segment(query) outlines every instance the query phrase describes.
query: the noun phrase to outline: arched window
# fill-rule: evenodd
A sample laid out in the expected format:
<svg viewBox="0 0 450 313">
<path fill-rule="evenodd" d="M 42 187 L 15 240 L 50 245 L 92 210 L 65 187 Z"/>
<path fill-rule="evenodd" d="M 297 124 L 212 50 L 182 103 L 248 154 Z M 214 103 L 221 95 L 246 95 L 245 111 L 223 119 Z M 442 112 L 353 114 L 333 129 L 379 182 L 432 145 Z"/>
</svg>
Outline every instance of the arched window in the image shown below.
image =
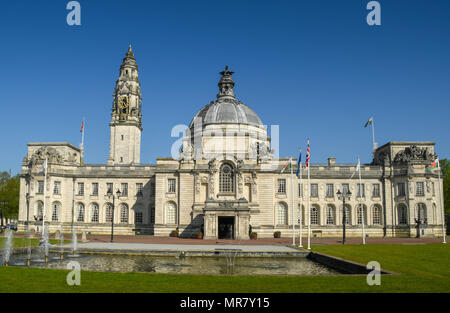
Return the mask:
<svg viewBox="0 0 450 313">
<path fill-rule="evenodd" d="M 278 202 L 277 213 L 277 225 L 287 225 L 288 223 L 288 210 L 287 205 L 284 205 L 286 204 L 280 202 L 279 204 Z"/>
<path fill-rule="evenodd" d="M 105 206 L 105 222 L 107 223 L 111 223 L 112 221 L 112 204 L 110 203 L 106 203 Z"/>
<path fill-rule="evenodd" d="M 372 209 L 372 223 L 375 225 L 381 225 L 381 220 L 382 222 L 381 215 L 381 207 L 378 205 L 374 205 Z"/>
<path fill-rule="evenodd" d="M 120 207 L 120 223 L 128 223 L 128 206 L 125 204 L 121 204 Z"/>
<path fill-rule="evenodd" d="M 233 168 L 228 164 L 223 164 L 220 170 L 219 183 L 219 192 L 226 193 L 233 193 L 234 191 L 234 177 Z"/>
<path fill-rule="evenodd" d="M 92 203 L 90 209 L 91 218 L 91 222 L 95 222 L 95 223 L 99 222 L 99 207 L 97 203 Z"/>
<path fill-rule="evenodd" d="M 84 222 L 85 211 L 84 204 L 82 203 L 77 203 L 76 210 L 76 218 L 77 222 Z"/>
<path fill-rule="evenodd" d="M 351 209 L 350 205 L 346 204 L 345 207 L 345 223 L 346 225 L 350 225 L 351 223 Z"/>
<path fill-rule="evenodd" d="M 166 224 L 176 224 L 177 219 L 176 216 L 176 207 L 175 203 L 171 202 L 168 202 L 166 205 Z"/>
<path fill-rule="evenodd" d="M 418 203 L 417 206 L 417 216 L 418 220 L 423 221 L 421 222 L 426 222 L 427 218 L 426 209 L 426 205 L 423 203 Z"/>
<path fill-rule="evenodd" d="M 326 224 L 329 225 L 335 225 L 336 223 L 335 216 L 335 210 L 334 206 L 330 205 L 328 205 L 326 211 Z"/>
<path fill-rule="evenodd" d="M 406 205 L 402 204 L 399 204 L 398 207 L 398 224 L 401 225 L 406 225 L 407 223 L 407 210 Z"/>
<path fill-rule="evenodd" d="M 367 225 L 367 213 L 366 206 L 364 205 L 358 205 L 357 208 L 357 221 L 358 225 L 361 225 L 362 223 L 362 217 L 364 214 L 364 225 Z"/>
<path fill-rule="evenodd" d="M 59 202 L 54 202 L 52 205 L 52 221 L 59 221 L 59 217 L 61 208 L 61 203 Z"/>
<path fill-rule="evenodd" d="M 36 204 L 36 216 L 39 220 L 40 219 L 43 217 L 43 202 L 41 201 L 37 201 Z"/>
<path fill-rule="evenodd" d="M 319 223 L 319 208 L 315 206 L 312 206 L 311 208 L 310 221 L 311 225 L 318 225 Z"/>
<path fill-rule="evenodd" d="M 305 225 L 305 208 L 303 204 L 301 207 L 299 203 L 298 208 L 298 221 L 299 225 L 301 221 L 302 224 L 303 225 Z M 301 216 L 301 220 L 300 219 Z"/>
</svg>

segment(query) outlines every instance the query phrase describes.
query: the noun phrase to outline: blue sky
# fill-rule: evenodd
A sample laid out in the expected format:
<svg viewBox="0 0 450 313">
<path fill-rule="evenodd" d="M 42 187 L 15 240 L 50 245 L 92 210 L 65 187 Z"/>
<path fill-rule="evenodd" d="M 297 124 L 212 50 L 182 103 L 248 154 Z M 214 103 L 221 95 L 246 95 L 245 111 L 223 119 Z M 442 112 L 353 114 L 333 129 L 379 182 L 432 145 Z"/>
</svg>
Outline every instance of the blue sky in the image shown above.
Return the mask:
<svg viewBox="0 0 450 313">
<path fill-rule="evenodd" d="M 336 157 L 338 163 L 356 162 L 358 154 L 363 162 L 371 162 L 371 131 L 362 127 L 370 116 L 374 116 L 376 141 L 381 145 L 389 141 L 423 140 L 436 142 L 436 151 L 441 158 L 450 157 L 449 127 L 450 105 L 450 1 L 381 1 L 381 26 L 371 27 L 366 24 L 366 1 L 234 1 L 199 0 L 185 1 L 81 1 L 81 26 L 67 26 L 66 21 L 66 1 L 55 1 L 9 1 L 2 4 L 0 24 L 0 43 L 2 108 L 0 170 L 20 171 L 21 160 L 26 154 L 26 143 L 40 141 L 67 141 L 78 146 L 81 140 L 79 131 L 82 118 L 86 117 L 85 159 L 86 163 L 105 163 L 109 152 L 109 124 L 113 90 L 120 64 L 129 44 L 132 44 L 139 67 L 143 104 L 142 163 L 155 163 L 156 157 L 169 156 L 172 143 L 177 139 L 170 136 L 172 127 L 178 124 L 188 124 L 198 110 L 215 98 L 220 71 L 228 64 L 233 70 L 237 97 L 257 112 L 264 123 L 280 125 L 280 156 L 297 156 L 299 145 L 305 146 L 307 137 L 311 138 L 311 162 L 324 163 L 330 155 Z"/>
</svg>

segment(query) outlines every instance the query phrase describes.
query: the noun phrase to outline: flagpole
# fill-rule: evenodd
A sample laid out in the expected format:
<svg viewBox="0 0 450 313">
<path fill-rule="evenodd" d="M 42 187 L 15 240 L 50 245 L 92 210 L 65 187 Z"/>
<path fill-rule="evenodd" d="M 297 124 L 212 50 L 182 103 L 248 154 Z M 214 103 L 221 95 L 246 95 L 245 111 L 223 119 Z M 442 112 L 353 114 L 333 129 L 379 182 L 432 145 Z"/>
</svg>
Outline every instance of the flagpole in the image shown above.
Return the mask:
<svg viewBox="0 0 450 313">
<path fill-rule="evenodd" d="M 300 199 L 299 218 L 299 246 L 302 247 L 302 222 L 303 224 L 302 215 L 303 211 L 302 210 L 302 200 L 304 195 L 303 195 L 302 176 L 302 166 L 301 161 L 299 165 L 300 167 L 300 182 L 301 190 Z"/>
<path fill-rule="evenodd" d="M 374 133 L 374 120 L 372 116 L 372 122 L 371 124 L 372 128 L 373 144 L 373 152 L 375 152 L 376 148 L 375 138 Z"/>
<path fill-rule="evenodd" d="M 310 213 L 311 207 L 310 209 L 311 203 L 311 192 L 310 187 L 311 189 L 310 178 L 310 159 L 308 162 L 307 172 L 308 178 L 308 237 L 307 248 L 308 250 L 311 249 L 310 244 L 311 238 L 311 234 L 310 221 L 311 223 L 310 217 Z"/>
<path fill-rule="evenodd" d="M 41 233 L 42 237 L 44 236 L 45 220 L 46 200 L 46 196 L 47 182 L 47 169 L 48 165 L 47 161 L 47 155 L 44 162 L 45 169 L 44 167 L 44 189 L 43 195 L 44 197 L 43 202 L 43 206 L 42 225 L 42 231 Z"/>
<path fill-rule="evenodd" d="M 291 208 L 292 214 L 291 212 L 292 222 L 292 245 L 295 246 L 295 232 L 294 213 L 294 193 L 293 174 L 293 170 L 292 161 L 292 157 L 290 158 L 291 176 Z"/>
<path fill-rule="evenodd" d="M 364 208 L 361 203 L 363 192 L 362 188 L 361 173 L 361 167 L 360 160 L 359 156 L 358 156 L 359 182 L 359 190 L 360 196 L 359 198 L 360 206 L 362 221 L 362 239 L 364 246 L 365 244 L 365 232 L 364 219 Z"/>
<path fill-rule="evenodd" d="M 84 140 L 85 124 L 85 119 L 83 116 L 82 127 L 82 140 L 80 145 L 81 155 L 82 159 L 84 156 Z"/>
<path fill-rule="evenodd" d="M 442 224 L 443 243 L 445 244 L 446 242 L 445 223 L 444 218 L 445 220 L 444 213 L 444 207 L 442 199 L 441 183 L 440 172 L 441 171 L 440 167 L 440 163 L 439 159 L 437 159 L 438 163 L 438 175 L 439 193 L 440 199 Z"/>
</svg>

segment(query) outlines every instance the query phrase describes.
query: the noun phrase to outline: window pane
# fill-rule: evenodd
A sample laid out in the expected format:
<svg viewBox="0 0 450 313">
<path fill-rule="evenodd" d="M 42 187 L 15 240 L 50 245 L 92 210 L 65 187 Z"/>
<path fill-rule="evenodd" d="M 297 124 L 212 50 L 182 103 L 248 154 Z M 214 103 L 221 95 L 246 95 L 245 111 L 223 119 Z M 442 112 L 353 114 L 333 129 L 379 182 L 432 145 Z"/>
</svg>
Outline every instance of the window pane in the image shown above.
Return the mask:
<svg viewBox="0 0 450 313">
<path fill-rule="evenodd" d="M 98 194 L 98 183 L 92 183 L 92 195 L 97 196 Z"/>
<path fill-rule="evenodd" d="M 316 207 L 311 207 L 311 225 L 318 225 L 319 223 L 319 209 Z"/>
<path fill-rule="evenodd" d="M 221 168 L 219 179 L 219 191 L 222 192 L 226 193 L 230 193 L 234 192 L 234 174 L 232 169 L 230 165 L 226 164 L 224 164 Z"/>
<path fill-rule="evenodd" d="M 59 202 L 55 202 L 52 207 L 53 208 L 52 211 L 52 221 L 58 221 L 59 219 L 59 214 L 61 206 L 61 204 Z"/>
<path fill-rule="evenodd" d="M 61 192 L 61 182 L 59 181 L 55 181 L 54 184 L 54 188 L 53 193 L 57 195 L 59 195 Z"/>
<path fill-rule="evenodd" d="M 168 192 L 173 193 L 177 192 L 176 191 L 176 180 L 171 178 L 172 179 L 168 179 Z"/>
<path fill-rule="evenodd" d="M 77 222 L 84 222 L 84 205 L 82 203 L 78 203 L 77 206 Z"/>
<path fill-rule="evenodd" d="M 311 184 L 311 197 L 318 197 L 318 185 L 316 184 Z"/>
<path fill-rule="evenodd" d="M 327 225 L 334 225 L 335 223 L 335 210 L 333 206 L 328 206 L 327 209 L 327 219 L 326 221 Z"/>
<path fill-rule="evenodd" d="M 332 184 L 327 184 L 327 188 L 326 195 L 328 197 L 334 197 L 334 185 Z"/>
<path fill-rule="evenodd" d="M 278 204 L 277 225 L 287 225 L 288 223 L 287 217 L 288 213 L 287 212 L 287 206 L 282 203 L 280 203 Z"/>
<path fill-rule="evenodd" d="M 143 222 L 143 212 L 136 212 L 135 215 L 135 224 L 142 224 Z"/>
<path fill-rule="evenodd" d="M 286 193 L 286 180 L 284 179 L 279 179 L 277 180 L 278 184 L 278 187 L 277 192 L 280 193 Z"/>
<path fill-rule="evenodd" d="M 128 206 L 124 204 L 121 205 L 120 214 L 120 222 L 123 223 L 128 223 Z"/>
<path fill-rule="evenodd" d="M 91 207 L 91 222 L 98 222 L 99 220 L 99 208 L 97 204 L 92 204 Z"/>
</svg>

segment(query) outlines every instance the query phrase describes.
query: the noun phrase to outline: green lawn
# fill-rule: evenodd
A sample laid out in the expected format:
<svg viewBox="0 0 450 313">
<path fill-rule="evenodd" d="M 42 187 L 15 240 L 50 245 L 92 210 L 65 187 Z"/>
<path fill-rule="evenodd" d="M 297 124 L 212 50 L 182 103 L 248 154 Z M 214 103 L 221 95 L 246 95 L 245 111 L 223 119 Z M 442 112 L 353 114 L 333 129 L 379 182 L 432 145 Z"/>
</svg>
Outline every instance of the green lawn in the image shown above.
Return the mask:
<svg viewBox="0 0 450 313">
<path fill-rule="evenodd" d="M 23 247 L 27 247 L 28 245 L 28 238 L 15 238 L 13 239 L 14 243 L 14 247 L 16 248 Z M 39 245 L 40 240 L 41 239 L 33 238 L 31 240 L 31 246 L 35 246 Z M 3 248 L 5 244 L 6 240 L 6 238 L 2 237 L 0 237 L 0 247 Z M 54 239 L 49 239 L 49 243 L 54 244 L 59 244 L 60 242 L 60 240 Z M 64 244 L 65 243 L 71 242 L 68 240 L 64 240 Z"/>
<path fill-rule="evenodd" d="M 68 271 L 58 270 L 26 268 L 0 267 L 0 292 L 380 292 L 450 292 L 450 246 L 442 244 L 428 244 L 424 245 L 347 245 L 315 246 L 312 250 L 359 262 L 364 264 L 372 260 L 378 261 L 384 269 L 396 272 L 401 275 L 383 275 L 381 279 L 381 286 L 367 286 L 365 276 L 324 276 L 320 277 L 266 276 L 218 276 L 176 275 L 141 273 L 115 273 L 81 272 L 81 286 L 66 286 L 66 275 Z"/>
</svg>

